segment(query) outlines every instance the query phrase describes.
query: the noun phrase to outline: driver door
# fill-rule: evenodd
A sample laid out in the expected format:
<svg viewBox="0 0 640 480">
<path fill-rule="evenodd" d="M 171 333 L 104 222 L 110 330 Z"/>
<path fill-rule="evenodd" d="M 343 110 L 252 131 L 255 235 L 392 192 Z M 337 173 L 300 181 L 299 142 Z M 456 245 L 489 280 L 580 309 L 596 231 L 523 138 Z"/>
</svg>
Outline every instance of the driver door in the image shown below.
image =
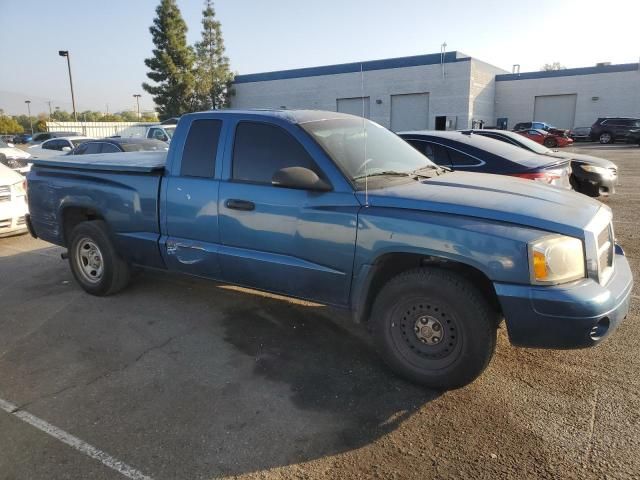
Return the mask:
<svg viewBox="0 0 640 480">
<path fill-rule="evenodd" d="M 251 121 L 242 121 L 237 124 L 232 148 L 227 158 L 229 165 L 229 180 L 221 182 L 219 202 L 221 243 L 219 255 L 223 278 L 232 283 L 326 303 L 344 305 L 348 303 L 352 271 L 359 204 L 352 192 L 322 192 L 276 187 L 271 182 L 274 173 L 282 168 L 296 166 L 308 168 L 316 172 L 320 178 L 327 178 L 297 137 L 300 133 L 274 124 Z"/>
</svg>

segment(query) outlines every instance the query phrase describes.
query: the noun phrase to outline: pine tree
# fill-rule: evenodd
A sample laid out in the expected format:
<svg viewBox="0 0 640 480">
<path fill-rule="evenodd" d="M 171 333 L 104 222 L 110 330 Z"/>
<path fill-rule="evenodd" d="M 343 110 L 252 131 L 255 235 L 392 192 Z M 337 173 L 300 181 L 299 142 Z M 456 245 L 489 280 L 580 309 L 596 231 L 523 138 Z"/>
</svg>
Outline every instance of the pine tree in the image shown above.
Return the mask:
<svg viewBox="0 0 640 480">
<path fill-rule="evenodd" d="M 177 116 L 194 110 L 195 81 L 193 72 L 194 64 L 194 53 L 192 48 L 187 45 L 186 38 L 187 27 L 182 17 L 175 0 L 161 0 L 159 5 L 156 9 L 157 16 L 149 29 L 155 46 L 152 57 L 145 60 L 145 65 L 151 70 L 146 74 L 155 84 L 142 83 L 142 87 L 152 95 L 161 119 Z"/>
<path fill-rule="evenodd" d="M 195 44 L 196 56 L 196 67 L 195 71 L 196 81 L 196 93 L 198 109 L 219 109 L 228 106 L 230 90 L 233 77 L 229 65 L 229 58 L 225 56 L 225 49 L 221 29 L 221 24 L 216 18 L 212 0 L 205 0 L 205 8 L 202 12 L 203 16 L 202 23 L 203 28 L 201 41 Z"/>
</svg>

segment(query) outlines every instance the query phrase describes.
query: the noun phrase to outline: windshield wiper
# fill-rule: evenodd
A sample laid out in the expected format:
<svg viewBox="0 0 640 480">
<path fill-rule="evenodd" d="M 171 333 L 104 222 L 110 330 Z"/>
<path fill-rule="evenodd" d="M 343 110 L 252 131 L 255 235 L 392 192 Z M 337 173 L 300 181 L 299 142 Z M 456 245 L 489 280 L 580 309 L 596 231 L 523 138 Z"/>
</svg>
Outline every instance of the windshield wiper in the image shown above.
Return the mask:
<svg viewBox="0 0 640 480">
<path fill-rule="evenodd" d="M 353 180 L 360 180 L 366 178 L 381 176 L 403 176 L 401 177 L 413 176 L 413 174 L 408 172 L 401 172 L 389 170 L 388 171 L 384 171 L 367 174 L 364 174 L 353 177 Z"/>
<path fill-rule="evenodd" d="M 427 165 L 425 166 L 420 168 L 415 170 L 416 171 L 411 172 L 412 175 L 418 175 L 429 178 L 427 176 L 420 173 L 426 170 L 431 170 L 435 171 L 438 176 L 447 172 L 451 172 L 453 170 L 449 168 L 437 165 Z"/>
</svg>

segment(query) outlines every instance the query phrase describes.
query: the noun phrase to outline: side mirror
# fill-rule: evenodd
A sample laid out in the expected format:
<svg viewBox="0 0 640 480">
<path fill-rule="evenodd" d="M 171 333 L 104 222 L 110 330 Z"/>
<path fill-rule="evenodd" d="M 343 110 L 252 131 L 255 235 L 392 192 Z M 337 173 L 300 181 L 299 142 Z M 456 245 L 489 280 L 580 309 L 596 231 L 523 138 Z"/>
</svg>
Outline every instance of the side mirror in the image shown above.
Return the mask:
<svg viewBox="0 0 640 480">
<path fill-rule="evenodd" d="M 331 185 L 325 181 L 319 178 L 317 174 L 311 170 L 303 167 L 287 167 L 275 172 L 272 178 L 272 185 L 280 187 L 317 191 L 328 191 L 332 190 Z"/>
<path fill-rule="evenodd" d="M 67 146 L 66 146 L 62 148 L 62 151 L 67 152 L 71 151 L 72 150 L 71 147 Z"/>
</svg>

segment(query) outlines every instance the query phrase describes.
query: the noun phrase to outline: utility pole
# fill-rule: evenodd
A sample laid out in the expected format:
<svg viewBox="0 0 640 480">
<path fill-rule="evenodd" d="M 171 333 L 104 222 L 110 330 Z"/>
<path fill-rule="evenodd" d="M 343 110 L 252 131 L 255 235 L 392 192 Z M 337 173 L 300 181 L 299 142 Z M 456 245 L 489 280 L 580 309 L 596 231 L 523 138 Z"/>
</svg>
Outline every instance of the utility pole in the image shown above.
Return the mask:
<svg viewBox="0 0 640 480">
<path fill-rule="evenodd" d="M 29 100 L 25 100 L 26 105 L 27 104 L 28 112 L 28 116 L 30 123 L 30 127 L 31 133 L 33 136 L 33 123 L 30 111 L 30 105 L 31 101 Z"/>
<path fill-rule="evenodd" d="M 140 107 L 139 100 L 141 96 L 140 94 L 133 94 L 133 96 L 136 100 L 137 106 L 137 116 L 139 120 L 141 118 L 140 111 Z"/>
<path fill-rule="evenodd" d="M 52 101 L 46 101 L 48 102 L 44 102 L 48 104 L 49 112 L 49 119 L 51 119 L 52 111 Z"/>
<path fill-rule="evenodd" d="M 69 76 L 73 111 L 74 119 L 77 123 L 77 115 L 75 101 L 71 70 L 70 61 L 70 55 L 69 51 L 64 51 L 62 50 L 58 52 L 60 57 L 66 57 L 68 66 L 68 70 Z"/>
</svg>

